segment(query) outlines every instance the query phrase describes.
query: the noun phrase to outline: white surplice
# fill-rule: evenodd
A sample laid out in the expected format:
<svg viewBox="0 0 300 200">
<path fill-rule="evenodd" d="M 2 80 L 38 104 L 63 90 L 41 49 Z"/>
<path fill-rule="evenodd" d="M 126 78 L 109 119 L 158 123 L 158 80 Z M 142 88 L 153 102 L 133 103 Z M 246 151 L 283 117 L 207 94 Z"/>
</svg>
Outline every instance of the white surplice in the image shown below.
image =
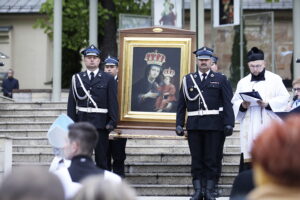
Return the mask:
<svg viewBox="0 0 300 200">
<path fill-rule="evenodd" d="M 265 73 L 265 80 L 261 81 L 251 81 L 251 73 L 242 79 L 238 83 L 237 88 L 232 100 L 233 107 L 235 118 L 240 124 L 240 133 L 241 151 L 244 155 L 244 159 L 252 159 L 250 154 L 252 146 L 254 140 L 262 130 L 264 128 L 274 119 L 280 120 L 278 116 L 274 112 L 282 112 L 286 108 L 289 98 L 289 94 L 282 81 L 281 77 L 271 72 L 266 70 Z M 239 94 L 241 92 L 249 92 L 254 91 L 258 91 L 263 100 L 264 101 L 268 102 L 272 110 L 273 111 L 257 106 L 250 106 L 245 113 L 239 110 L 241 104 L 243 100 Z"/>
</svg>

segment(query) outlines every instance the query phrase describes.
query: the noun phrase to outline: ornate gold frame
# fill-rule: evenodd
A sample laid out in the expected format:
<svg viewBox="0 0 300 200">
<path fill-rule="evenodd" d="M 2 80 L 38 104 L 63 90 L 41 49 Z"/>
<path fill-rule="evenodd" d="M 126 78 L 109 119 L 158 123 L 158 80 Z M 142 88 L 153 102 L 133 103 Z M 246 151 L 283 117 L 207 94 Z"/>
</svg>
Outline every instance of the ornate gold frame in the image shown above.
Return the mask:
<svg viewBox="0 0 300 200">
<path fill-rule="evenodd" d="M 180 80 L 182 80 L 183 76 L 189 73 L 192 65 L 192 59 L 191 61 L 192 53 L 192 47 L 193 41 L 191 37 L 124 37 L 122 41 L 122 45 L 123 49 L 121 57 L 123 58 L 120 63 L 122 68 L 120 76 L 122 77 L 119 83 L 122 87 L 120 92 L 120 85 L 119 88 L 119 92 L 120 114 L 120 121 L 139 122 L 147 122 L 170 123 L 175 123 L 176 113 L 158 112 L 139 112 L 131 110 L 132 85 L 133 61 L 133 51 L 134 47 L 138 47 L 175 48 L 181 48 L 180 63 Z"/>
</svg>

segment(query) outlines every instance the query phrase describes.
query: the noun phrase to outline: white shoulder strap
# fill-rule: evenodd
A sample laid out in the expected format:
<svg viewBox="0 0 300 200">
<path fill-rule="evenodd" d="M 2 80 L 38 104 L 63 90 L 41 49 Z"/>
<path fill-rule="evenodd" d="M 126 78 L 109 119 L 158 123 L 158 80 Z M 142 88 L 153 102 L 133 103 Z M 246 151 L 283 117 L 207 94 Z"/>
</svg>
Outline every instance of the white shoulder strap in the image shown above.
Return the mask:
<svg viewBox="0 0 300 200">
<path fill-rule="evenodd" d="M 88 98 L 90 99 L 93 104 L 95 108 L 98 108 L 97 104 L 95 102 L 92 97 L 91 97 L 89 93 L 86 89 L 78 73 L 77 75 L 78 79 L 81 85 L 81 86 L 83 89 Z"/>
<path fill-rule="evenodd" d="M 208 110 L 205 100 L 203 97 L 203 96 L 200 89 L 199 88 L 192 75 L 191 73 L 190 76 L 195 86 L 195 87 L 197 90 L 203 102 L 205 109 Z"/>
<path fill-rule="evenodd" d="M 190 97 L 188 92 L 186 80 L 186 77 L 184 77 L 183 80 L 183 92 L 185 98 L 186 96 L 189 101 L 195 101 L 199 96 L 199 94 L 197 95 L 193 98 Z"/>
</svg>

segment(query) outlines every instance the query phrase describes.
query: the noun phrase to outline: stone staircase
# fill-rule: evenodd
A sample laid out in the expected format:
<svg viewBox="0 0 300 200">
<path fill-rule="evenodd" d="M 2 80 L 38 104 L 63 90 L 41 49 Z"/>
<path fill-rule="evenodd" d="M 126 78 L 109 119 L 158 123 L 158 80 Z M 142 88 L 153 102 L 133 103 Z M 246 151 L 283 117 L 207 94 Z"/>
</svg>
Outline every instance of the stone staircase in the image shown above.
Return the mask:
<svg viewBox="0 0 300 200">
<path fill-rule="evenodd" d="M 191 184 L 190 165 L 191 158 L 186 140 L 180 139 L 165 140 L 163 139 L 128 139 L 126 150 L 127 157 L 126 162 L 126 179 L 137 191 L 140 196 L 188 196 L 194 191 Z M 42 103 L 0 103 L 0 135 L 5 135 L 13 138 L 13 169 L 27 165 L 39 165 L 48 168 L 50 163 L 53 158 L 52 149 L 48 143 L 46 135 L 48 129 L 58 115 L 62 113 L 66 113 L 66 102 L 44 102 Z M 233 180 L 238 171 L 239 155 L 239 149 L 238 124 L 232 137 L 226 138 L 223 162 L 223 171 L 219 188 L 222 196 L 228 196 L 230 191 Z"/>
</svg>

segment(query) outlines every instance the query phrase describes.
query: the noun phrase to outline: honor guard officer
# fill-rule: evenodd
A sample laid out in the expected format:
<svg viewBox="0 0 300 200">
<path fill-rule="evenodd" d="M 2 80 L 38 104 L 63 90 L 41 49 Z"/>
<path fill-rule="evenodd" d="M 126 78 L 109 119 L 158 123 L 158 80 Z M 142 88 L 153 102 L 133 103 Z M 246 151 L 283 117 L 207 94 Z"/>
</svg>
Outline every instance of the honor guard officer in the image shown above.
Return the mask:
<svg viewBox="0 0 300 200">
<path fill-rule="evenodd" d="M 188 135 L 188 142 L 192 159 L 191 171 L 193 179 L 193 184 L 195 192 L 190 200 L 197 200 L 201 199 L 211 200 L 215 200 L 214 186 L 215 187 L 218 170 L 219 156 L 219 146 L 222 139 L 222 134 L 231 135 L 233 130 L 234 122 L 234 116 L 231 103 L 232 93 L 232 89 L 225 75 L 214 72 L 210 69 L 212 62 L 211 58 L 213 50 L 207 47 L 203 47 L 194 52 L 196 55 L 198 68 L 197 72 L 186 75 L 183 79 L 179 95 L 176 120 L 176 133 L 181 137 L 184 133 L 183 129 L 185 122 L 185 116 L 187 112 L 187 118 L 186 127 Z"/>
<path fill-rule="evenodd" d="M 69 93 L 67 113 L 69 117 L 73 119 L 76 122 L 83 121 L 87 121 L 91 123 L 96 127 L 99 134 L 99 139 L 95 149 L 95 159 L 97 166 L 103 169 L 107 169 L 107 159 L 108 137 L 109 133 L 116 127 L 118 114 L 117 87 L 113 76 L 98 69 L 101 60 L 99 57 L 101 51 L 93 45 L 91 45 L 81 52 L 84 57 L 84 62 L 88 70 L 73 75 L 72 80 L 72 85 Z"/>
<path fill-rule="evenodd" d="M 115 173 L 124 178 L 125 177 L 124 166 L 125 168 L 124 163 L 126 158 L 126 154 L 125 151 L 127 139 L 125 138 L 114 138 L 109 140 L 109 143 L 107 155 L 107 162 L 108 170 L 112 170 Z M 117 82 L 118 80 L 118 59 L 113 57 L 108 56 L 105 60 L 104 72 L 110 73 L 114 77 Z M 113 164 L 112 161 L 111 161 L 113 158 Z"/>
</svg>

